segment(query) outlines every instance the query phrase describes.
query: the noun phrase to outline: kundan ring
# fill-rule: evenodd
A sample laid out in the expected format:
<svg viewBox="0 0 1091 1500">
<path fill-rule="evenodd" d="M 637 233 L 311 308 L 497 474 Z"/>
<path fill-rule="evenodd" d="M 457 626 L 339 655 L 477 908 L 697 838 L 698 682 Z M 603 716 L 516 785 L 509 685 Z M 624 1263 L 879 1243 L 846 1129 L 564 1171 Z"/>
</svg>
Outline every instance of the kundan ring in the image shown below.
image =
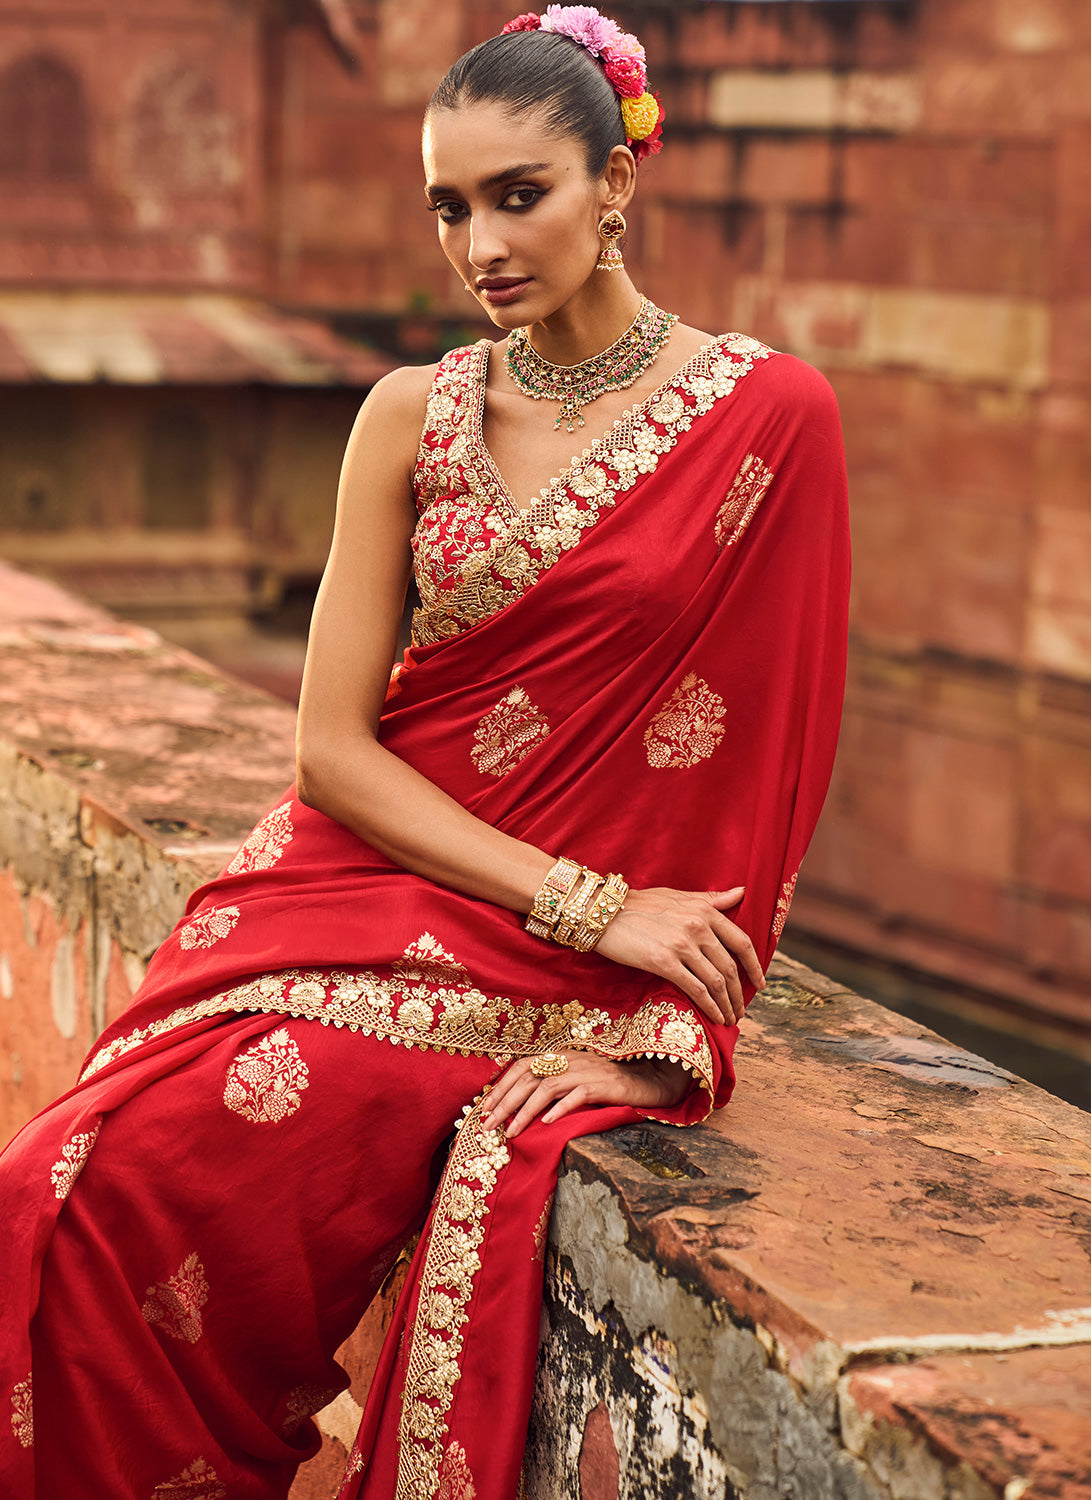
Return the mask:
<svg viewBox="0 0 1091 1500">
<path fill-rule="evenodd" d="M 542 1053 L 531 1058 L 530 1069 L 537 1078 L 544 1078 L 559 1075 L 567 1071 L 569 1064 L 568 1059 L 562 1055 L 551 1053 Z"/>
</svg>

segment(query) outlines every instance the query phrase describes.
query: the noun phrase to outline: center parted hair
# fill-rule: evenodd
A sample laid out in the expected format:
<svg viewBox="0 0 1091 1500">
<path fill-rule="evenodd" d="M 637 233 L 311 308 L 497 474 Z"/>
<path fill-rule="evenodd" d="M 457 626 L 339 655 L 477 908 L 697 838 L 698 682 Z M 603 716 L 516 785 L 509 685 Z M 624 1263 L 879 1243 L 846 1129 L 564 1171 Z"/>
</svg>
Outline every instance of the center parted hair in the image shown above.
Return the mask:
<svg viewBox="0 0 1091 1500">
<path fill-rule="evenodd" d="M 657 95 L 647 93 L 644 50 L 638 41 L 592 7 L 550 5 L 541 17 L 529 12 L 508 23 L 501 34 L 476 46 L 457 60 L 434 92 L 427 112 L 478 103 L 499 103 L 514 114 L 537 113 L 548 131 L 580 140 L 584 147 L 589 175 L 601 175 L 612 148 L 627 144 L 638 161 L 659 151 L 663 111 Z"/>
<path fill-rule="evenodd" d="M 501 104 L 514 114 L 533 113 L 539 115 L 547 131 L 579 139 L 584 146 L 589 176 L 600 175 L 612 149 L 627 142 L 618 95 L 600 67 L 582 46 L 563 35 L 542 31 L 501 34 L 478 45 L 458 59 L 435 90 L 427 112 L 482 103 Z"/>
</svg>

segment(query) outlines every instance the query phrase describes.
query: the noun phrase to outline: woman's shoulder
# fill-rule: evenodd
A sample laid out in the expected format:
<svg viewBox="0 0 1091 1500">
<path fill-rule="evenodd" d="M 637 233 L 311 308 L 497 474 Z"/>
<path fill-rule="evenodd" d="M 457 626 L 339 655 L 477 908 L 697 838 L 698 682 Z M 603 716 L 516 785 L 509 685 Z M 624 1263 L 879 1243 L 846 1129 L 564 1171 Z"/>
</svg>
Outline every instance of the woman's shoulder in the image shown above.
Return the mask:
<svg viewBox="0 0 1091 1500">
<path fill-rule="evenodd" d="M 732 357 L 743 357 L 748 367 L 748 380 L 754 392 L 773 404 L 804 414 L 837 414 L 836 396 L 829 381 L 821 371 L 798 356 L 773 348 L 746 332 L 730 331 L 710 338 Z"/>
</svg>

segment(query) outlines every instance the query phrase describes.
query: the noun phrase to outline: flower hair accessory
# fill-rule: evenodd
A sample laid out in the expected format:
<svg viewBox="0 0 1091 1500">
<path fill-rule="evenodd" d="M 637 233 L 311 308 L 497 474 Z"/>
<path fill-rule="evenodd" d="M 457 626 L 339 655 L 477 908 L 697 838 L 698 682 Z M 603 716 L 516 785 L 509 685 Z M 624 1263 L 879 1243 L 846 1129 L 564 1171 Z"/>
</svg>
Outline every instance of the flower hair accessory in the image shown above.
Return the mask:
<svg viewBox="0 0 1091 1500">
<path fill-rule="evenodd" d="M 661 133 L 664 111 L 657 94 L 648 91 L 645 50 L 636 36 L 622 31 L 618 25 L 590 5 L 548 5 L 541 15 L 527 12 L 506 23 L 501 34 L 541 30 L 567 36 L 585 49 L 599 62 L 618 97 L 628 144 L 637 162 L 662 150 Z"/>
</svg>

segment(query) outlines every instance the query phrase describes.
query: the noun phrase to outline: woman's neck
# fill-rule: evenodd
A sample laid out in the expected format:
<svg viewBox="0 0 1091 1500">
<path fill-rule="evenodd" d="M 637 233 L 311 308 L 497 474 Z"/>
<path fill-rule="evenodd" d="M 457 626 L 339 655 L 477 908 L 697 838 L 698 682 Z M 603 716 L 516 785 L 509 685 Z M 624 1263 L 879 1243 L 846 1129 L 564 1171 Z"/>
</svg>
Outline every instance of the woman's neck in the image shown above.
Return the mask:
<svg viewBox="0 0 1091 1500">
<path fill-rule="evenodd" d="M 596 355 L 616 341 L 634 321 L 641 306 L 641 296 L 625 272 L 615 273 L 595 272 L 573 297 L 548 318 L 530 325 L 527 331 L 534 349 L 551 362 L 562 365 L 575 365 Z"/>
</svg>

